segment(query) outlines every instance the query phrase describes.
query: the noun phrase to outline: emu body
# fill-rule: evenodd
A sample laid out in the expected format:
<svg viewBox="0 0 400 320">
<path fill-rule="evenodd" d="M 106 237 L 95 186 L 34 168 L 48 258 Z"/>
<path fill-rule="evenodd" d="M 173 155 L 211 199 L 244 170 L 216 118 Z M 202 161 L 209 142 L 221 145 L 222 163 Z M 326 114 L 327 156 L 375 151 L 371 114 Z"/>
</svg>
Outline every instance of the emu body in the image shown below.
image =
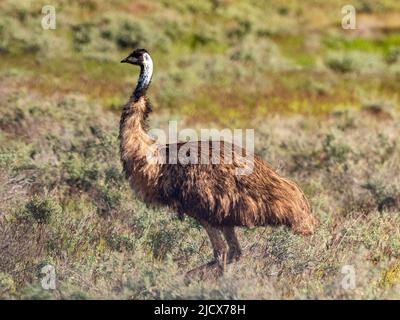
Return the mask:
<svg viewBox="0 0 400 320">
<path fill-rule="evenodd" d="M 147 133 L 146 121 L 152 108 L 146 97 L 146 92 L 149 85 L 153 68 L 150 56 L 144 49 L 138 49 L 121 62 L 127 62 L 141 66 L 141 71 L 138 83 L 128 103 L 124 106 L 120 122 L 120 151 L 123 168 L 133 190 L 140 195 L 146 204 L 168 206 L 181 216 L 188 215 L 197 220 L 206 229 L 213 247 L 216 261 L 221 265 L 239 258 L 241 253 L 239 242 L 235 234 L 234 227 L 246 227 L 276 225 L 286 225 L 296 233 L 304 235 L 312 234 L 316 226 L 316 219 L 312 216 L 310 206 L 304 194 L 295 183 L 278 175 L 269 165 L 255 154 L 252 173 L 245 175 L 237 175 L 236 170 L 241 164 L 236 160 L 235 153 L 231 162 L 226 161 L 224 152 L 227 142 L 220 141 L 220 164 L 213 164 L 211 160 L 204 165 L 204 157 L 211 157 L 213 153 L 211 141 L 196 141 L 194 147 L 199 149 L 196 155 L 199 159 L 197 163 L 187 164 L 181 162 L 178 156 L 176 163 L 170 165 L 171 150 L 179 150 L 188 143 L 167 144 L 164 148 L 154 149 L 154 141 Z M 240 151 L 237 158 L 243 157 L 246 151 L 229 145 L 229 150 Z M 149 161 L 148 154 L 163 161 Z M 223 236 L 228 244 L 227 249 Z"/>
</svg>

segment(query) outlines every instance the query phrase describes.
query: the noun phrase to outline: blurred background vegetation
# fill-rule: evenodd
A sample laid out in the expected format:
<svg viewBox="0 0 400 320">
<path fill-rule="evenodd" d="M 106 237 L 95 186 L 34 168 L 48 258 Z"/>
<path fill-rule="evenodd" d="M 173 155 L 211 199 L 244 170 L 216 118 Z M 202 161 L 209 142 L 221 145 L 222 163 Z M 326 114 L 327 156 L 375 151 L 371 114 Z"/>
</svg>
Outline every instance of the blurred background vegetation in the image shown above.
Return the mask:
<svg viewBox="0 0 400 320">
<path fill-rule="evenodd" d="M 399 298 L 400 272 L 400 149 L 398 143 L 400 131 L 399 103 L 400 81 L 400 2 L 396 0 L 325 1 L 321 0 L 237 1 L 230 0 L 188 1 L 77 0 L 25 1 L 1 0 L 0 5 L 0 184 L 0 298 L 45 298 L 68 299 L 103 298 L 153 299 L 176 298 Z M 284 228 L 259 228 L 239 231 L 244 247 L 244 258 L 219 281 L 184 285 L 182 275 L 186 271 L 208 261 L 212 255 L 206 234 L 192 219 L 180 221 L 166 210 L 148 208 L 133 195 L 121 172 L 117 141 L 119 113 L 135 85 L 139 69 L 118 62 L 137 46 L 149 49 L 155 64 L 155 71 L 149 95 L 154 107 L 150 125 L 164 128 L 169 119 L 180 120 L 179 127 L 256 128 L 256 151 L 284 176 L 290 176 L 304 189 L 321 224 L 315 236 L 308 240 L 294 235 Z M 55 265 L 57 275 L 57 291 L 42 290 L 40 269 L 47 264 Z M 341 7 L 346 4 L 353 4 L 357 13 L 357 30 L 343 30 Z M 51 4 L 57 9 L 57 29 L 42 30 L 42 6 Z M 356 268 L 357 288 L 343 291 L 341 268 L 348 263 Z"/>
<path fill-rule="evenodd" d="M 101 102 L 104 107 L 118 111 L 133 88 L 137 70 L 117 63 L 134 48 L 143 47 L 150 51 L 155 61 L 155 75 L 150 95 L 156 107 L 169 112 L 192 115 L 205 120 L 216 120 L 226 124 L 276 112 L 282 113 L 295 112 L 318 114 L 342 107 L 358 107 L 368 100 L 381 99 L 397 102 L 400 85 L 400 4 L 396 1 L 374 1 L 364 0 L 352 1 L 357 13 L 357 30 L 345 30 L 341 28 L 343 1 L 324 1 L 314 0 L 303 3 L 299 1 L 232 1 L 226 0 L 204 1 L 117 1 L 82 0 L 68 1 L 56 0 L 52 2 L 57 11 L 57 30 L 43 30 L 40 23 L 44 1 L 1 1 L 0 39 L 1 69 L 22 73 L 27 86 L 43 95 L 58 93 L 78 92 Z"/>
</svg>

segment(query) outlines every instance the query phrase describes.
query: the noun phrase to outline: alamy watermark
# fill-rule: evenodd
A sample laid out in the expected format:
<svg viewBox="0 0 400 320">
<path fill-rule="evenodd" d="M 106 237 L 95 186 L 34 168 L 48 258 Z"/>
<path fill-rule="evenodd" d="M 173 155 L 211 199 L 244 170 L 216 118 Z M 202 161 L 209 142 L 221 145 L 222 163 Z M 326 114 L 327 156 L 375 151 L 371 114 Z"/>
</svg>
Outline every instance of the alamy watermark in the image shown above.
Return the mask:
<svg viewBox="0 0 400 320">
<path fill-rule="evenodd" d="M 41 21 L 41 25 L 43 29 L 47 30 L 52 29 L 56 29 L 56 10 L 54 6 L 48 5 L 44 5 L 46 6 L 43 6 L 41 11 L 43 16 Z"/>
<path fill-rule="evenodd" d="M 341 8 L 341 12 L 343 16 L 341 22 L 341 24 L 342 28 L 347 30 L 349 29 L 353 30 L 357 28 L 356 25 L 356 10 L 354 6 L 349 4 L 347 5 L 346 5 Z"/>
<path fill-rule="evenodd" d="M 161 129 L 153 129 L 149 130 L 149 135 L 154 139 L 154 143 L 150 147 L 146 157 L 149 164 L 165 164 L 200 165 L 217 164 L 234 165 L 236 175 L 248 175 L 252 173 L 254 166 L 254 129 L 224 129 L 220 130 L 216 129 L 201 129 L 200 134 L 195 129 L 187 128 L 178 131 L 178 126 L 176 121 L 169 121 L 167 132 Z"/>
<path fill-rule="evenodd" d="M 40 273 L 44 275 L 43 276 L 41 279 L 41 284 L 43 289 L 46 290 L 55 290 L 56 288 L 56 271 L 54 266 L 50 265 L 47 265 L 42 268 Z"/>
<path fill-rule="evenodd" d="M 355 269 L 353 265 L 344 265 L 341 269 L 341 273 L 344 275 L 341 281 L 341 285 L 344 290 L 352 290 L 356 288 L 356 274 Z"/>
<path fill-rule="evenodd" d="M 343 29 L 356 29 L 356 10 L 354 6 L 350 4 L 346 4 L 341 8 L 341 12 L 343 16 L 341 21 L 341 25 Z M 54 6 L 50 5 L 43 6 L 41 11 L 43 15 L 41 22 L 42 28 L 46 30 L 52 29 L 56 29 L 56 10 Z"/>
</svg>

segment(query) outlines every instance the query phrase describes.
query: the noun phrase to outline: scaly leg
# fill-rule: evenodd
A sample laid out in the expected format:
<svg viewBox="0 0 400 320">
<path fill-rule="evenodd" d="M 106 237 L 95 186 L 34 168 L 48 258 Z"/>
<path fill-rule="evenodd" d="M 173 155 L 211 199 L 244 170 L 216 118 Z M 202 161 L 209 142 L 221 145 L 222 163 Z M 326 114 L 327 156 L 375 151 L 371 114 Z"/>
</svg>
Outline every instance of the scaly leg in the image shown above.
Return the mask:
<svg viewBox="0 0 400 320">
<path fill-rule="evenodd" d="M 221 234 L 221 230 L 211 225 L 207 222 L 201 219 L 200 223 L 205 229 L 210 239 L 213 249 L 215 260 L 208 263 L 204 265 L 198 267 L 186 273 L 185 280 L 186 285 L 190 283 L 192 279 L 196 278 L 199 280 L 216 279 L 222 275 L 227 261 L 227 247 Z"/>
<path fill-rule="evenodd" d="M 234 227 L 232 226 L 224 226 L 222 230 L 223 233 L 227 243 L 229 247 L 227 263 L 231 263 L 231 262 L 239 260 L 241 255 L 241 250 L 239 242 L 235 233 Z"/>
<path fill-rule="evenodd" d="M 218 228 L 213 226 L 207 222 L 201 219 L 200 223 L 205 229 L 210 239 L 213 248 L 214 256 L 214 257 L 216 261 L 222 269 L 223 270 L 227 262 L 227 248 L 226 244 L 223 239 L 221 234 L 221 230 Z"/>
</svg>

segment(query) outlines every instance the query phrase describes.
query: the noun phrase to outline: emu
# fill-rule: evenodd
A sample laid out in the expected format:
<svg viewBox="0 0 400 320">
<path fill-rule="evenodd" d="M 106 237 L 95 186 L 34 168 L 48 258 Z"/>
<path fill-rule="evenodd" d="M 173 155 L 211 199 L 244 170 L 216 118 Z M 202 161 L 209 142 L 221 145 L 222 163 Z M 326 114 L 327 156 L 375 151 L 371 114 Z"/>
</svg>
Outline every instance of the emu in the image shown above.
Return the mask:
<svg viewBox="0 0 400 320">
<path fill-rule="evenodd" d="M 295 234 L 308 235 L 313 233 L 318 221 L 313 217 L 309 203 L 302 191 L 295 183 L 279 175 L 256 154 L 253 158 L 253 169 L 250 174 L 238 175 L 236 169 L 242 165 L 236 160 L 242 152 L 246 154 L 245 150 L 223 141 L 220 149 L 221 160 L 219 164 L 198 162 L 197 164 L 183 163 L 178 158 L 175 164 L 170 164 L 170 161 L 149 161 L 149 153 L 158 159 L 168 160 L 174 150 L 179 150 L 186 144 L 180 143 L 169 144 L 162 148 L 154 149 L 154 139 L 147 134 L 147 120 L 152 108 L 146 94 L 153 74 L 153 62 L 148 52 L 144 49 L 137 49 L 120 62 L 140 66 L 140 75 L 136 86 L 128 102 L 123 108 L 120 120 L 120 156 L 125 174 L 132 188 L 146 204 L 154 206 L 166 206 L 172 209 L 181 217 L 187 215 L 197 220 L 206 231 L 212 245 L 215 259 L 206 265 L 222 272 L 225 265 L 240 259 L 241 249 L 234 228 L 273 225 L 287 225 Z M 195 146 L 199 158 L 212 156 L 213 148 L 211 141 L 197 141 Z M 233 162 L 227 163 L 224 152 L 226 146 L 235 153 Z"/>
</svg>

